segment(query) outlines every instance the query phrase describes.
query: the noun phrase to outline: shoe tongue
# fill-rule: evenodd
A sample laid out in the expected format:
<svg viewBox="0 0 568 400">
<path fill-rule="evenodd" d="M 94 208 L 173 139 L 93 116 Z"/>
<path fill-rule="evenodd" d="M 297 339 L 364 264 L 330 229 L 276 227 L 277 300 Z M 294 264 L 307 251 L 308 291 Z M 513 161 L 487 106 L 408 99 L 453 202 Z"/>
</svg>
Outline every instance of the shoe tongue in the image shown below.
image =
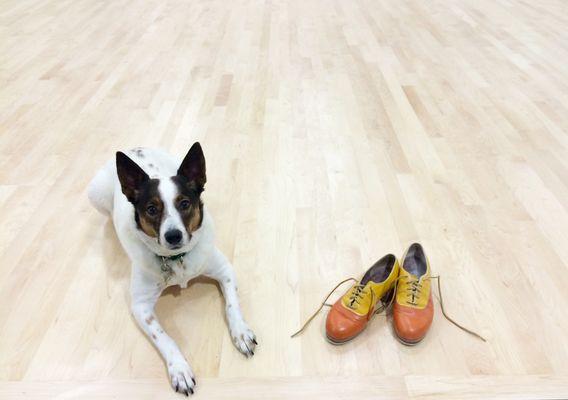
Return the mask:
<svg viewBox="0 0 568 400">
<path fill-rule="evenodd" d="M 362 293 L 365 288 L 364 289 L 364 284 L 363 286 L 359 285 L 360 286 L 355 286 L 352 288 L 351 295 L 354 295 L 358 293 Z"/>
<path fill-rule="evenodd" d="M 409 274 L 407 279 L 406 280 L 408 284 L 412 284 L 410 283 L 415 282 L 419 284 L 422 282 L 421 278 L 423 278 L 412 274 Z"/>
<path fill-rule="evenodd" d="M 393 270 L 396 259 L 392 254 L 388 254 L 379 260 L 374 264 L 371 267 L 365 274 L 361 280 L 360 284 L 364 286 L 370 281 L 376 283 L 380 283 L 385 281 Z"/>
</svg>

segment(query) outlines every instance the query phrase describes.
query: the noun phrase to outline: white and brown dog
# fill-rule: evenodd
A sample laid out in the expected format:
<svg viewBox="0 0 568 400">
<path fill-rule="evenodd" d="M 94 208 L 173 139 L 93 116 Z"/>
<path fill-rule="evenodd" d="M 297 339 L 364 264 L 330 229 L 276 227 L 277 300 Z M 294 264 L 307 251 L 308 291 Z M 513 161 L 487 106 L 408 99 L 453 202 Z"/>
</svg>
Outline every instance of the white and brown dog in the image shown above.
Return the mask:
<svg viewBox="0 0 568 400">
<path fill-rule="evenodd" d="M 215 245 L 212 219 L 206 210 L 200 197 L 206 181 L 205 159 L 200 144 L 195 142 L 180 165 L 171 155 L 159 150 L 139 148 L 124 153 L 120 152 L 99 171 L 89 185 L 88 194 L 90 201 L 99 211 L 112 217 L 119 240 L 132 262 L 131 281 L 131 309 L 136 321 L 161 354 L 167 366 L 172 386 L 179 393 L 193 394 L 195 383 L 194 375 L 187 361 L 174 341 L 163 330 L 154 311 L 154 307 L 163 290 L 168 286 L 179 285 L 185 289 L 189 280 L 199 275 L 204 275 L 218 281 L 225 299 L 226 316 L 232 340 L 238 350 L 248 357 L 254 355 L 256 337 L 243 318 L 238 301 L 236 280 L 232 265 Z"/>
</svg>

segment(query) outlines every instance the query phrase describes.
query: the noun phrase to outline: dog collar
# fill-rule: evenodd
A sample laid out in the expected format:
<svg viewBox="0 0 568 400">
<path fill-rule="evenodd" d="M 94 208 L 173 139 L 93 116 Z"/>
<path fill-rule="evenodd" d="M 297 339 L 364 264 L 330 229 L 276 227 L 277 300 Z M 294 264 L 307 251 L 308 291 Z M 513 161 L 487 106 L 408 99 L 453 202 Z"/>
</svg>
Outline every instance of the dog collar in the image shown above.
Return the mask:
<svg viewBox="0 0 568 400">
<path fill-rule="evenodd" d="M 160 258 L 162 258 L 168 261 L 175 261 L 180 260 L 188 253 L 186 252 L 172 256 L 168 257 L 163 256 Z"/>
<path fill-rule="evenodd" d="M 174 273 L 172 266 L 167 262 L 170 261 L 178 261 L 182 266 L 183 264 L 183 257 L 188 253 L 184 252 L 173 256 L 168 257 L 162 256 L 158 256 L 158 257 L 161 261 L 161 269 L 164 274 L 164 278 L 166 283 L 167 284 L 173 275 Z"/>
</svg>

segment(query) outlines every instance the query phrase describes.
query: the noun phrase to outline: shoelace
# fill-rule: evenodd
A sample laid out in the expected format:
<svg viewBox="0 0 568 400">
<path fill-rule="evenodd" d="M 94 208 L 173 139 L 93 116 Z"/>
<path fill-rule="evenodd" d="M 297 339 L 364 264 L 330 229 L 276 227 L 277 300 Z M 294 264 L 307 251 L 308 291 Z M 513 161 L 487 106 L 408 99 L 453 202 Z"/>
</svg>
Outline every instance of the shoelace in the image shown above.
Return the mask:
<svg viewBox="0 0 568 400">
<path fill-rule="evenodd" d="M 409 287 L 407 287 L 407 297 L 411 299 L 411 300 L 407 302 L 412 305 L 416 305 L 415 301 L 418 296 L 422 293 L 421 288 L 422 290 L 422 285 L 418 279 L 413 279 L 413 280 L 409 282 Z"/>
<path fill-rule="evenodd" d="M 339 283 L 330 291 L 322 302 L 318 309 L 308 318 L 304 324 L 298 331 L 291 335 L 291 338 L 293 338 L 302 332 L 313 319 L 314 319 L 324 306 L 332 306 L 330 305 L 325 303 L 328 299 L 340 286 L 349 281 L 353 281 L 358 282 L 358 280 L 354 278 L 351 277 L 344 280 Z"/>
<path fill-rule="evenodd" d="M 308 319 L 304 324 L 298 331 L 291 335 L 291 339 L 303 332 L 309 323 L 314 319 L 324 306 L 330 307 L 333 305 L 325 303 L 329 298 L 340 286 L 349 281 L 353 281 L 358 282 L 358 280 L 352 277 L 351 277 L 344 280 L 339 283 L 330 291 L 322 302 L 319 307 Z M 374 293 L 371 289 L 371 300 L 369 310 L 367 314 L 367 320 L 369 320 L 372 316 L 380 313 L 385 310 L 389 306 L 384 304 L 378 309 L 373 311 L 372 305 L 374 301 Z M 356 286 L 362 286 L 361 284 Z M 394 293 L 392 297 L 394 299 Z"/>
<path fill-rule="evenodd" d="M 444 307 L 440 281 L 441 281 L 440 276 L 433 276 L 426 279 L 436 279 L 437 282 L 440 306 L 443 316 L 451 323 L 460 329 L 476 337 L 484 342 L 488 341 L 479 334 L 463 326 L 447 315 Z M 358 280 L 352 277 L 342 281 L 333 288 L 327 295 L 317 310 L 308 319 L 298 331 L 291 335 L 292 339 L 304 331 L 308 324 L 314 319 L 324 306 L 332 307 L 332 305 L 325 303 L 329 298 L 340 286 L 349 281 L 353 281 L 358 282 Z M 373 312 L 371 316 L 381 313 L 392 305 L 395 299 L 399 280 L 407 277 L 403 276 L 398 276 L 394 282 L 394 291 L 389 301 Z M 414 290 L 411 291 L 417 292 L 421 289 L 421 285 Z M 371 311 L 372 307 L 368 310 Z M 388 293 L 387 295 L 384 297 L 388 297 Z M 367 317 L 369 318 L 369 313 Z"/>
<path fill-rule="evenodd" d="M 349 299 L 349 308 L 354 309 L 354 303 L 360 304 L 359 301 L 366 292 L 364 291 L 365 285 L 358 284 L 351 288 L 352 292 Z M 375 296 L 374 292 L 370 287 L 370 295 L 371 297 L 368 311 L 366 317 L 368 321 L 377 311 L 373 311 L 374 303 L 374 296 Z M 322 305 L 318 311 L 323 307 L 323 305 L 332 306 L 324 303 L 332 292 L 332 291 L 324 301 Z M 347 280 L 355 280 L 355 278 L 350 278 Z"/>
<path fill-rule="evenodd" d="M 354 304 L 360 304 L 359 300 L 361 299 L 364 294 L 366 294 L 365 287 L 364 285 L 359 284 L 355 285 L 354 285 L 351 291 L 351 294 L 349 298 L 349 307 L 354 310 Z"/>
</svg>

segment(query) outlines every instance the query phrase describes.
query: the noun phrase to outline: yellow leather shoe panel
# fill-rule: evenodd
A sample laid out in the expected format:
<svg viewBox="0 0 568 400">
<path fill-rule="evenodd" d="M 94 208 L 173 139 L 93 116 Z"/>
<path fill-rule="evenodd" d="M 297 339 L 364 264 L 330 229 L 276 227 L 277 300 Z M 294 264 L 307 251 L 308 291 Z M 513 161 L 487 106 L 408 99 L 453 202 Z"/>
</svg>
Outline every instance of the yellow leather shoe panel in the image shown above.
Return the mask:
<svg viewBox="0 0 568 400">
<path fill-rule="evenodd" d="M 414 275 L 405 269 L 404 260 L 406 260 L 406 252 L 402 259 L 402 264 L 400 267 L 400 273 L 397 285 L 396 300 L 397 303 L 404 306 L 417 309 L 424 309 L 428 304 L 431 289 L 430 270 L 430 264 L 425 254 L 424 257 L 426 264 L 426 272 L 420 276 Z"/>
<path fill-rule="evenodd" d="M 369 281 L 365 286 L 359 285 L 355 285 L 341 298 L 341 303 L 344 307 L 361 316 L 367 315 L 374 310 L 378 301 L 388 293 L 393 288 L 399 273 L 400 267 L 398 261 L 395 260 L 393 268 L 391 272 L 383 282 L 378 282 Z"/>
</svg>

